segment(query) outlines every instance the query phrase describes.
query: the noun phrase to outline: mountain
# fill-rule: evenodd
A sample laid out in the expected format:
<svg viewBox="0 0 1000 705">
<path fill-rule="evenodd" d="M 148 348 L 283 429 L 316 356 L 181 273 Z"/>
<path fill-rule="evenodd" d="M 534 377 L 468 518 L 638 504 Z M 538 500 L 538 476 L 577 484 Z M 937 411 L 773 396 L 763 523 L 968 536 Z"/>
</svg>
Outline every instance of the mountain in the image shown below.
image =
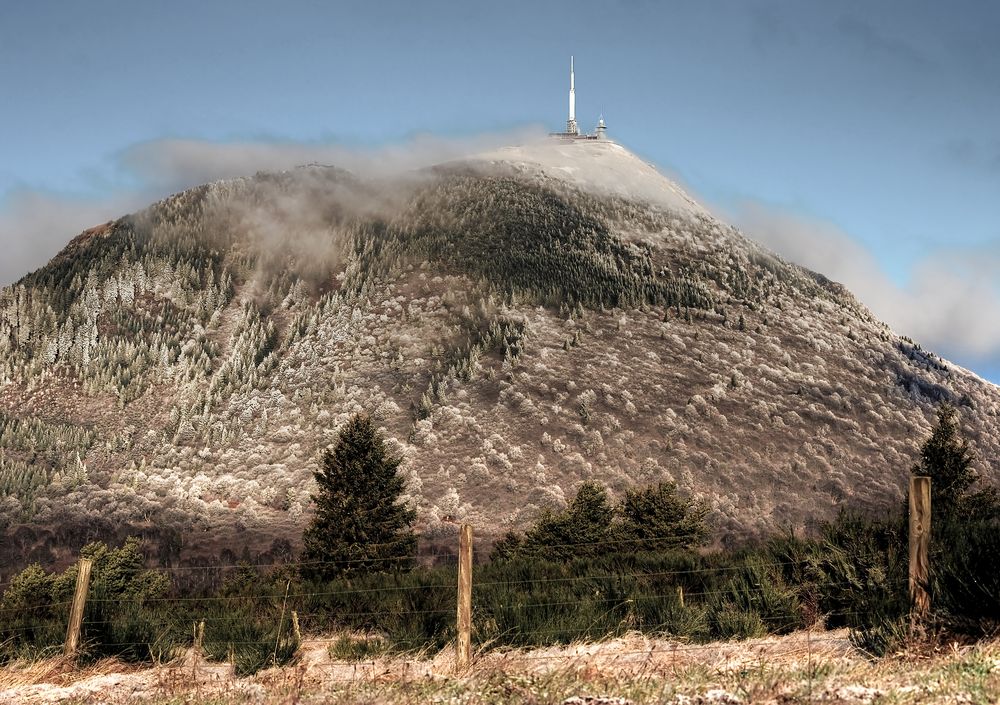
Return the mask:
<svg viewBox="0 0 1000 705">
<path fill-rule="evenodd" d="M 840 285 L 773 255 L 718 219 L 620 144 L 550 141 L 493 152 L 393 177 L 368 178 L 332 167 L 314 166 L 203 185 L 78 235 L 51 263 L 0 292 L 0 519 L 7 561 L 60 560 L 86 540 L 137 533 L 158 544 L 162 560 L 286 552 L 308 518 L 313 469 L 340 426 L 356 411 L 372 412 L 402 456 L 426 544 L 451 543 L 456 520 L 469 520 L 485 535 L 530 522 L 546 507 L 561 507 L 582 480 L 600 479 L 614 490 L 667 478 L 710 502 L 716 538 L 724 540 L 831 517 L 841 508 L 886 508 L 901 502 L 906 476 L 941 401 L 957 404 L 985 476 L 1000 479 L 1000 389 L 893 332 Z"/>
</svg>

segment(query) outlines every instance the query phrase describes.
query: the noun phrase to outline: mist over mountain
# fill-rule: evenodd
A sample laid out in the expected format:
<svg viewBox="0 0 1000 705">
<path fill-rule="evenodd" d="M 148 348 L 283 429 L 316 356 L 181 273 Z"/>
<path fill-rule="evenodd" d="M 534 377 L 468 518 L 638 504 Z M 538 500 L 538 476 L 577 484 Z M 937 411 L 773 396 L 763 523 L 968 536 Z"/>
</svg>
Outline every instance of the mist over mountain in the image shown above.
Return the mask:
<svg viewBox="0 0 1000 705">
<path fill-rule="evenodd" d="M 138 533 L 159 544 L 163 560 L 267 550 L 274 539 L 296 542 L 310 510 L 311 477 L 322 451 L 352 413 L 371 412 L 401 453 L 424 538 L 450 540 L 457 520 L 470 521 L 485 535 L 524 525 L 546 508 L 561 508 L 583 480 L 599 479 L 616 491 L 665 478 L 709 501 L 714 532 L 719 541 L 832 517 L 840 508 L 885 509 L 901 501 L 906 474 L 942 400 L 956 404 L 985 476 L 1000 479 L 1000 389 L 892 331 L 842 286 L 818 273 L 788 263 L 713 217 L 684 191 L 618 144 L 548 140 L 394 174 L 313 166 L 209 183 L 78 235 L 47 265 L 0 292 L 0 523 L 6 555 L 51 562 L 87 540 Z"/>
</svg>

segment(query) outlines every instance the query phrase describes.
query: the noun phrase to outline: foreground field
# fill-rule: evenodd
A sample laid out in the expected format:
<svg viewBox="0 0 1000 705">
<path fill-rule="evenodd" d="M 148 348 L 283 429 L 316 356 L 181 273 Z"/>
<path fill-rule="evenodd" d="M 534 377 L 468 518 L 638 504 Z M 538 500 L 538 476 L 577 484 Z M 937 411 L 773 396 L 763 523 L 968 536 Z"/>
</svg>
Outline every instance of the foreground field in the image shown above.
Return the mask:
<svg viewBox="0 0 1000 705">
<path fill-rule="evenodd" d="M 131 668 L 110 660 L 77 670 L 61 659 L 16 664 L 0 671 L 0 703 L 78 702 L 83 703 L 289 703 L 300 702 L 377 703 L 476 703 L 573 704 L 670 703 L 689 705 L 701 703 L 983 703 L 1000 701 L 1000 641 L 975 646 L 943 645 L 918 655 L 899 656 L 873 662 L 851 646 L 846 631 L 802 632 L 787 636 L 695 646 L 634 635 L 609 641 L 535 650 L 493 651 L 482 654 L 469 674 L 455 675 L 450 651 L 413 657 L 378 657 L 365 661 L 336 660 L 330 656 L 331 639 L 305 640 L 294 666 L 264 671 L 251 678 L 235 678 L 231 666 L 203 663 L 190 652 L 184 660 L 153 668 Z"/>
</svg>

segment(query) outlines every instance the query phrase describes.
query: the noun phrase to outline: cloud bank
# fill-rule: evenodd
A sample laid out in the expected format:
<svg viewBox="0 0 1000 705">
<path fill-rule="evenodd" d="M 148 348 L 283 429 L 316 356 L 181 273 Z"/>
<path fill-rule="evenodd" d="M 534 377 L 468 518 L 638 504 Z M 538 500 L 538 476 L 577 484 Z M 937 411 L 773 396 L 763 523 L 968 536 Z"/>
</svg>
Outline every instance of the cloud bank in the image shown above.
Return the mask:
<svg viewBox="0 0 1000 705">
<path fill-rule="evenodd" d="M 871 252 L 857 240 L 832 224 L 810 219 L 773 207 L 745 201 L 733 209 L 731 217 L 751 237 L 790 260 L 842 283 L 879 317 L 899 332 L 948 357 L 964 360 L 969 364 L 995 365 L 1000 356 L 1000 267 L 1000 243 L 977 248 L 963 247 L 939 251 L 915 263 L 904 286 L 894 282 Z"/>
<path fill-rule="evenodd" d="M 365 176 L 382 177 L 458 159 L 511 144 L 538 139 L 546 134 L 541 129 L 530 128 L 522 130 L 457 138 L 443 138 L 430 135 L 418 135 L 405 142 L 368 149 L 332 144 L 247 142 L 217 143 L 198 140 L 168 139 L 137 144 L 123 151 L 116 160 L 121 169 L 137 177 L 145 184 L 162 189 L 179 189 L 220 179 L 249 175 L 261 170 L 272 171 L 283 170 L 306 164 L 334 165 Z"/>
<path fill-rule="evenodd" d="M 314 163 L 337 166 L 365 176 L 384 177 L 452 160 L 515 143 L 536 139 L 545 133 L 538 127 L 509 132 L 448 139 L 420 134 L 403 143 L 369 148 L 332 144 L 279 142 L 238 142 L 222 143 L 188 139 L 163 139 L 136 144 L 115 155 L 99 176 L 105 183 L 129 184 L 100 196 L 84 197 L 23 188 L 5 195 L 0 202 L 0 286 L 7 285 L 44 264 L 81 231 L 142 208 L 177 191 L 219 179 L 250 175 L 260 171 L 278 171 Z"/>
<path fill-rule="evenodd" d="M 39 190 L 20 189 L 9 194 L 0 203 L 0 287 L 12 283 L 22 276 L 44 264 L 57 253 L 76 235 L 85 229 L 139 209 L 148 203 L 143 194 L 138 192 L 116 193 L 103 198 L 89 199 L 67 196 Z"/>
</svg>

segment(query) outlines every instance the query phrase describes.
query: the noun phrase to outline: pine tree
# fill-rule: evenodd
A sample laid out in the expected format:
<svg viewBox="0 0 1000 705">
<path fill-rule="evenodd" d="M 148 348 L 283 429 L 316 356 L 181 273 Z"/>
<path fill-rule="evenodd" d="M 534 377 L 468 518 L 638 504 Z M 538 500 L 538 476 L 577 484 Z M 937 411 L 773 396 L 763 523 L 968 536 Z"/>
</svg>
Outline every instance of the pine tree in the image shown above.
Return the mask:
<svg viewBox="0 0 1000 705">
<path fill-rule="evenodd" d="M 935 519 L 960 518 L 971 520 L 996 516 L 1000 507 L 1000 499 L 994 487 L 974 489 L 980 479 L 973 466 L 975 457 L 964 438 L 960 435 L 957 410 L 945 402 L 938 410 L 938 423 L 921 448 L 919 461 L 912 469 L 913 475 L 923 475 L 931 477 L 931 503 L 932 515 Z"/>
<path fill-rule="evenodd" d="M 384 439 L 369 416 L 358 413 L 342 428 L 335 446 L 324 454 L 321 468 L 314 473 L 318 488 L 312 498 L 316 511 L 311 523 L 304 533 L 303 574 L 311 579 L 326 579 L 359 573 L 401 570 L 412 566 L 416 548 L 416 537 L 412 530 L 416 512 L 400 502 L 405 483 L 398 471 L 402 460 L 387 448 Z"/>
<path fill-rule="evenodd" d="M 607 543 L 612 537 L 613 508 L 604 487 L 597 482 L 585 482 L 580 488 L 576 496 L 567 508 L 560 512 L 547 511 L 529 531 L 519 545 L 513 537 L 507 537 L 498 556 L 511 557 L 537 557 L 550 560 L 568 560 L 580 557 L 592 557 L 606 553 L 608 549 Z"/>
<path fill-rule="evenodd" d="M 707 505 L 678 495 L 676 485 L 671 482 L 661 482 L 655 485 L 626 491 L 618 510 L 621 521 L 618 527 L 618 534 L 623 542 L 621 548 L 638 551 L 664 551 L 674 549 L 691 549 L 705 542 L 708 532 L 705 519 L 708 509 Z"/>
</svg>

